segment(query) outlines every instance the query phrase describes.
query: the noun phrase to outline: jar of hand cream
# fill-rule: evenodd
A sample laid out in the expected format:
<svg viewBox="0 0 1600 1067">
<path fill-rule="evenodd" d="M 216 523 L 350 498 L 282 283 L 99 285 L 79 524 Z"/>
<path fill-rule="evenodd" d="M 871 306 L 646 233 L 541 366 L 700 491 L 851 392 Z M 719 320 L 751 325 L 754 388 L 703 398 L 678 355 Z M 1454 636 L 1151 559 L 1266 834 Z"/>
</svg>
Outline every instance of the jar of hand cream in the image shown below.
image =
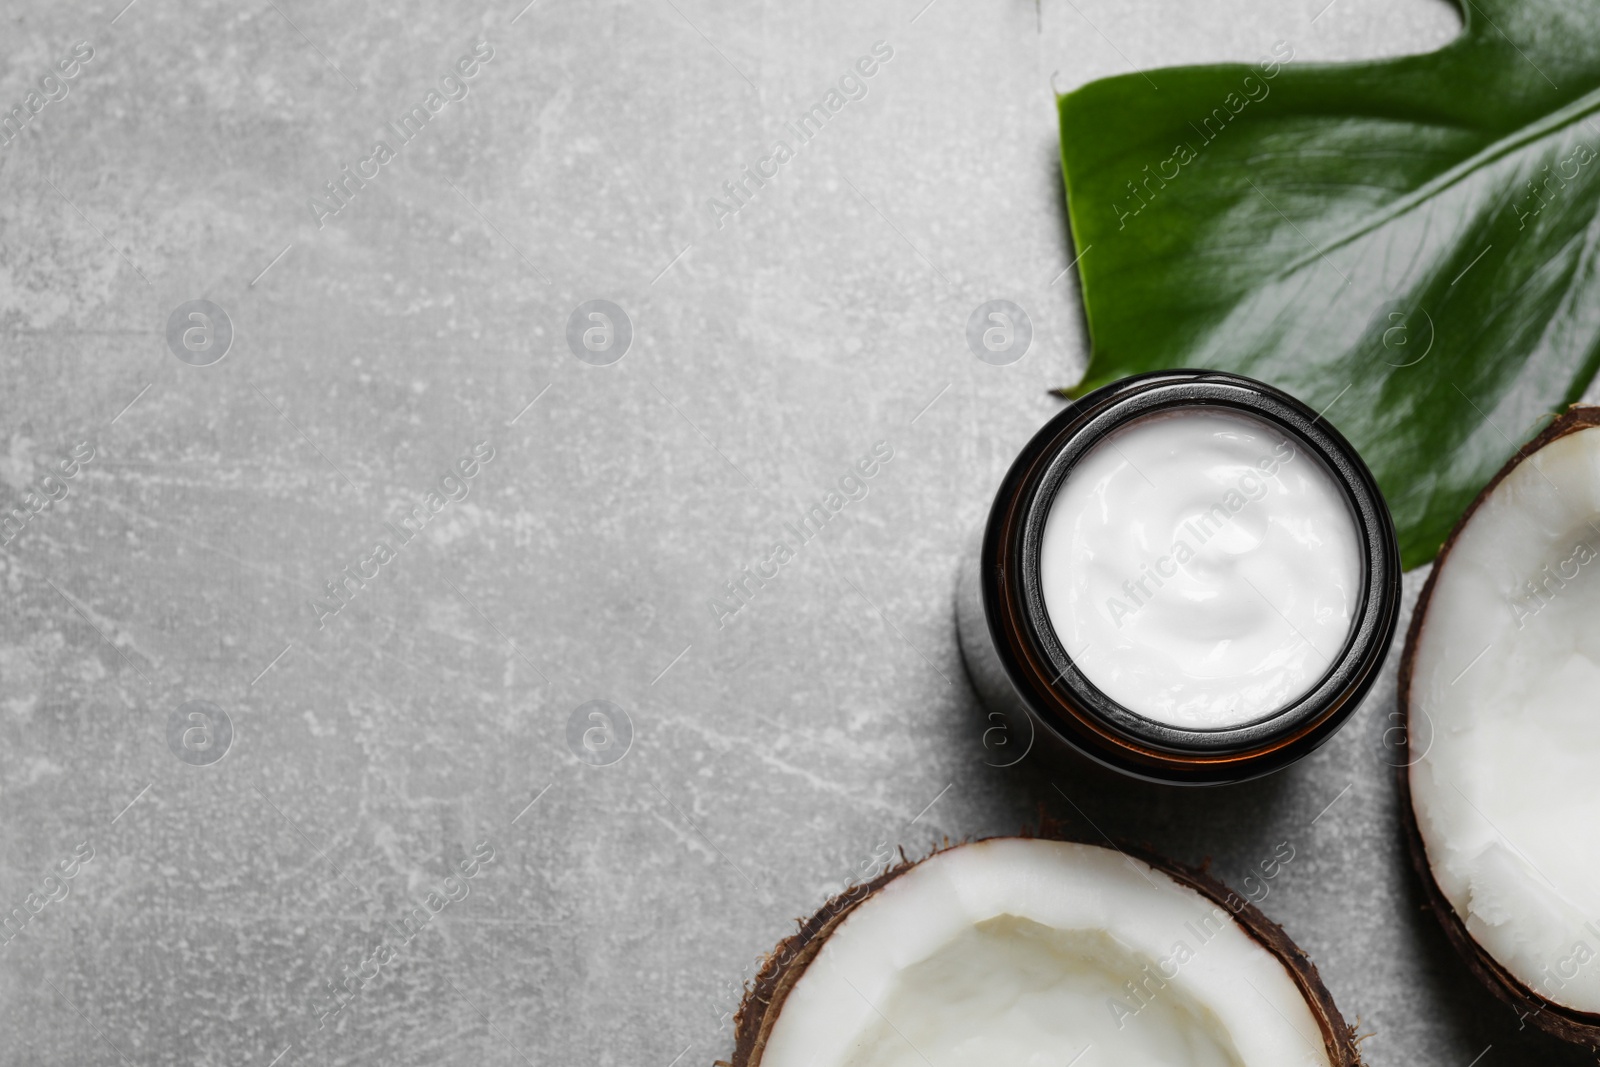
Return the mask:
<svg viewBox="0 0 1600 1067">
<path fill-rule="evenodd" d="M 968 672 L 990 711 L 991 728 L 1020 755 L 1022 739 L 1048 749 L 1059 742 L 1114 769 L 1145 779 L 1188 785 L 1239 781 L 1277 770 L 1319 746 L 1356 710 L 1387 654 L 1399 607 L 1399 551 L 1391 519 L 1374 479 L 1352 447 L 1326 421 L 1287 394 L 1250 378 L 1218 372 L 1179 370 L 1133 376 L 1095 391 L 1053 419 L 1030 441 L 1007 474 L 960 582 L 957 620 Z"/>
</svg>

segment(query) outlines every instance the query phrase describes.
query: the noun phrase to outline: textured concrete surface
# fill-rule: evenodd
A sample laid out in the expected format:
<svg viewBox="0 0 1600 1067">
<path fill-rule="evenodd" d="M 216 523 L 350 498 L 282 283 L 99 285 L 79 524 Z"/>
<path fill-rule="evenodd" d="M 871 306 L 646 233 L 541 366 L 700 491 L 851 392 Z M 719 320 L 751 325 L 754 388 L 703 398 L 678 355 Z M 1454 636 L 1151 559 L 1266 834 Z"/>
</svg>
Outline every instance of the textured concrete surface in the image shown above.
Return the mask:
<svg viewBox="0 0 1600 1067">
<path fill-rule="evenodd" d="M 1007 462 L 1082 368 L 1086 342 L 1063 223 L 1051 90 L 1133 67 L 1259 56 L 1284 39 L 1306 60 L 1419 51 L 1449 39 L 1456 16 L 1436 0 L 1159 3 L 1147 0 L 748 4 L 702 0 L 432 4 L 4 2 L 0 102 L 9 110 L 85 40 L 94 52 L 0 153 L 0 504 L 56 494 L 0 552 L 0 910 L 44 904 L 0 954 L 0 1062 L 8 1064 L 706 1064 L 727 1052 L 736 986 L 794 919 L 897 847 L 1017 830 L 1041 814 L 1145 840 L 1238 882 L 1286 841 L 1295 851 L 1262 904 L 1315 958 L 1375 1065 L 1581 1062 L 1534 1039 L 1469 982 L 1420 904 L 1403 860 L 1385 748 L 1394 672 L 1327 749 L 1269 782 L 1197 795 L 984 764 L 981 720 L 955 644 L 951 599 L 958 555 Z M 991 298 L 1019 303 L 1034 326 L 1027 356 L 1000 368 L 967 350 L 966 317 Z M 772 145 L 881 41 L 893 52 L 793 158 L 771 162 Z M 574 358 L 567 320 L 590 300 L 611 300 L 632 324 L 629 349 Z M 788 530 L 881 442 L 892 454 L 818 536 L 802 545 Z M 735 615 L 712 605 L 783 540 L 793 551 Z M 748 165 L 778 171 L 733 215 L 706 206 Z M 168 320 L 196 299 L 221 308 L 233 335 L 222 359 L 222 318 Z M 323 187 L 347 166 L 369 177 L 330 203 Z M 407 142 L 388 128 L 417 104 L 430 121 Z M 328 990 L 354 973 L 367 980 L 343 1005 Z M 470 79 L 442 81 L 478 48 Z M 419 534 L 392 530 L 415 505 Z"/>
</svg>

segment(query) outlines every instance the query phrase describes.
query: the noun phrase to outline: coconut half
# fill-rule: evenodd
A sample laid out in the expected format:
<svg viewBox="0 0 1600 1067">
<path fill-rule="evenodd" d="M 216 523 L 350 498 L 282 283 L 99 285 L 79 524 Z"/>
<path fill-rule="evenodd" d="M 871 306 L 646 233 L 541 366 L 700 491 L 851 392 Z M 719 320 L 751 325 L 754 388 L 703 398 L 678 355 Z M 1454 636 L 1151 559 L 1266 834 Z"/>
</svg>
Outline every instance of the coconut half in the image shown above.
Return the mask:
<svg viewBox="0 0 1600 1067">
<path fill-rule="evenodd" d="M 1529 1023 L 1566 1040 L 1600 1048 L 1600 778 L 1600 408 L 1574 408 L 1522 449 L 1481 493 L 1446 542 L 1417 604 L 1402 661 L 1399 690 L 1408 750 L 1400 778 L 1412 855 L 1430 904 L 1472 971 Z"/>
<path fill-rule="evenodd" d="M 1348 1067 L 1359 1063 L 1352 1034 L 1306 956 L 1252 905 L 1207 876 L 1160 860 L 1087 844 L 1031 838 L 995 838 L 954 847 L 891 871 L 832 900 L 768 958 L 738 1012 L 732 1067 L 991 1067 L 999 1063 L 1037 1067 Z"/>
</svg>

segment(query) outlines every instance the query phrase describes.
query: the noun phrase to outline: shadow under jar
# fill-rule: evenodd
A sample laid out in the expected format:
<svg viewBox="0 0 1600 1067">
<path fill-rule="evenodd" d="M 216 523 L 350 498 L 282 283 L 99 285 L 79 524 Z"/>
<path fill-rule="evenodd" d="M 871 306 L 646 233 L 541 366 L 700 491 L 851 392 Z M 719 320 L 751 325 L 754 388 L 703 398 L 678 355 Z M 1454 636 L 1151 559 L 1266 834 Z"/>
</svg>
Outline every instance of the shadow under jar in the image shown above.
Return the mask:
<svg viewBox="0 0 1600 1067">
<path fill-rule="evenodd" d="M 1355 711 L 1386 658 L 1399 609 L 1400 561 L 1393 523 L 1373 477 L 1351 445 L 1314 411 L 1266 383 L 1217 371 L 1175 370 L 1128 377 L 1091 393 L 1053 419 L 1028 443 L 1005 477 L 977 545 L 963 568 L 957 599 L 960 640 L 969 675 L 990 713 L 992 733 L 1020 758 L 1028 748 L 1067 748 L 1133 777 L 1174 784 L 1222 784 L 1258 777 L 1289 765 L 1327 740 Z"/>
</svg>

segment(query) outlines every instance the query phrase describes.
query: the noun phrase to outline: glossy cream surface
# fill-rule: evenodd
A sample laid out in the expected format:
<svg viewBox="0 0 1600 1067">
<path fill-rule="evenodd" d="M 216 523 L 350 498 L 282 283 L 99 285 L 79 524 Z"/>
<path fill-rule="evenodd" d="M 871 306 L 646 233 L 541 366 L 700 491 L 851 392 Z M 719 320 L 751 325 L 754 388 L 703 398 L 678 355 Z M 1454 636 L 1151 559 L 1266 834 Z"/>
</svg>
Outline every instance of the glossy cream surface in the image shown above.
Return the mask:
<svg viewBox="0 0 1600 1067">
<path fill-rule="evenodd" d="M 1075 466 L 1057 492 L 1043 530 L 1040 561 L 1042 592 L 1049 618 L 1064 648 L 1092 683 L 1121 705 L 1153 721 L 1187 729 L 1221 729 L 1262 719 L 1296 701 L 1317 683 L 1342 653 L 1360 601 L 1364 575 L 1358 527 L 1346 495 L 1328 467 L 1298 437 L 1253 415 L 1218 407 L 1193 407 L 1146 416 L 1110 433 Z"/>
</svg>

